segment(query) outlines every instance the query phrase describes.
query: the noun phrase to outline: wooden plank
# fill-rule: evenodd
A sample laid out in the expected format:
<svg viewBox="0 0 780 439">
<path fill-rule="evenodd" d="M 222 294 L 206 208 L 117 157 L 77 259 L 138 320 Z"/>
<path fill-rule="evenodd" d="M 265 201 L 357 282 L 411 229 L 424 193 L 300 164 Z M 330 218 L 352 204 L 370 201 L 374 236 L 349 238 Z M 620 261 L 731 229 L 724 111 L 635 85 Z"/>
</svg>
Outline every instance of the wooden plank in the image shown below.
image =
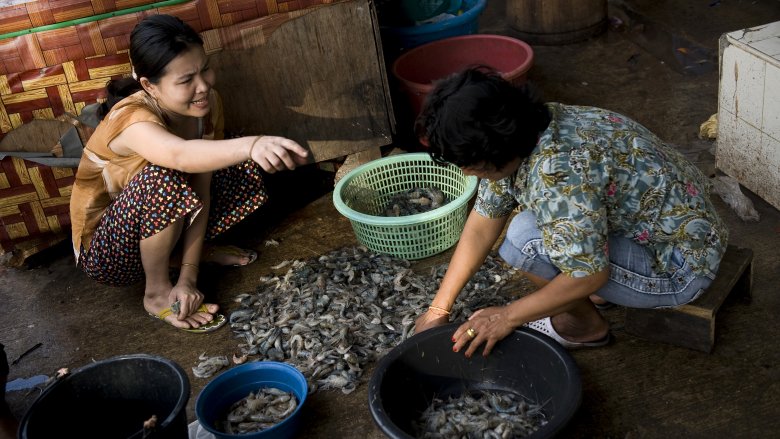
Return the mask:
<svg viewBox="0 0 780 439">
<path fill-rule="evenodd" d="M 249 134 L 272 134 L 290 137 L 312 150 L 314 161 L 323 161 L 390 144 L 393 126 L 392 112 L 388 105 L 387 82 L 375 33 L 376 20 L 373 1 L 357 0 L 323 7 L 284 23 L 260 46 L 247 49 L 226 49 L 211 55 L 211 63 L 218 77 L 217 88 L 223 97 L 227 130 Z"/>
<path fill-rule="evenodd" d="M 626 323 L 625 328 L 627 333 L 652 341 L 661 342 L 696 350 L 710 352 L 714 344 L 714 316 L 705 316 L 681 312 L 674 309 L 626 309 Z"/>
<path fill-rule="evenodd" d="M 719 268 L 719 273 L 711 285 L 701 296 L 691 303 L 673 308 L 651 309 L 640 309 L 630 308 L 626 310 L 626 332 L 649 340 L 662 342 L 710 353 L 714 345 L 716 314 L 729 294 L 735 291 L 745 297 L 750 297 L 752 285 L 752 267 L 753 253 L 751 249 L 738 248 L 734 246 L 729 246 Z"/>
<path fill-rule="evenodd" d="M 0 141 L 0 151 L 14 151 L 43 152 L 50 153 L 60 139 L 72 126 L 66 122 L 57 120 L 37 119 L 22 125 L 18 128 L 11 131 Z"/>
<path fill-rule="evenodd" d="M 382 157 L 381 149 L 378 147 L 373 148 L 369 148 L 363 151 L 348 155 L 341 167 L 337 170 L 334 180 L 334 186 L 342 178 L 350 172 L 359 166 Z"/>
<path fill-rule="evenodd" d="M 753 253 L 751 249 L 728 246 L 727 251 L 721 262 L 718 275 L 711 285 L 707 292 L 689 305 L 683 305 L 683 307 L 694 307 L 708 309 L 712 310 L 714 315 L 727 296 L 739 283 L 744 273 L 749 272 L 752 278 L 752 267 Z M 740 291 L 749 296 L 751 291 Z"/>
<path fill-rule="evenodd" d="M 370 10 L 372 23 L 377 24 L 373 27 L 374 33 L 375 49 L 378 55 L 378 59 L 380 72 L 384 86 L 386 108 L 390 123 L 391 129 L 394 133 L 397 122 L 392 102 L 390 84 L 386 74 L 388 70 L 385 60 L 379 23 L 376 7 L 372 7 Z M 373 2 L 371 3 L 374 5 L 377 3 Z"/>
</svg>

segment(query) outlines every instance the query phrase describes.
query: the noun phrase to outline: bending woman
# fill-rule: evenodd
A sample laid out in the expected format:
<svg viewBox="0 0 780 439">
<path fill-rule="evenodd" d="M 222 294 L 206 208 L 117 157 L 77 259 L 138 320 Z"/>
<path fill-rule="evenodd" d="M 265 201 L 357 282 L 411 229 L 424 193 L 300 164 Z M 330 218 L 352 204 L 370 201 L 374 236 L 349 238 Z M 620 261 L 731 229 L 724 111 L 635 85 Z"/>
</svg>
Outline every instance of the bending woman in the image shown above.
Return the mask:
<svg viewBox="0 0 780 439">
<path fill-rule="evenodd" d="M 423 141 L 428 143 L 433 158 L 458 165 L 464 172 L 481 178 L 477 199 L 439 289 L 427 311 L 415 321 L 417 333 L 444 323 L 461 289 L 480 267 L 512 216 L 499 255 L 523 273 L 537 286 L 537 290 L 505 306 L 480 309 L 453 333 L 453 349 L 471 356 L 481 345 L 486 356 L 497 342 L 522 324 L 545 333 L 567 348 L 602 346 L 609 341 L 608 325 L 588 297 L 592 295 L 629 308 L 673 307 L 693 301 L 713 281 L 726 248 L 728 231 L 709 200 L 707 179 L 684 157 L 641 125 L 622 115 L 598 108 L 537 102 L 490 70 L 471 69 L 442 81 L 430 96 L 418 121 Z"/>
<path fill-rule="evenodd" d="M 146 311 L 178 328 L 198 332 L 215 329 L 225 322 L 216 304 L 203 304 L 203 295 L 197 288 L 198 270 L 204 250 L 204 242 L 240 221 L 267 201 L 260 169 L 270 173 L 290 169 L 307 162 L 308 152 L 296 142 L 282 137 L 258 136 L 223 139 L 223 117 L 220 97 L 214 89 L 215 74 L 209 67 L 202 40 L 195 31 L 177 17 L 156 14 L 143 19 L 131 32 L 130 54 L 134 77 L 113 81 L 108 85 L 109 97 L 102 112 L 103 118 L 85 148 L 76 176 L 70 204 L 75 255 L 78 266 L 96 281 L 111 285 L 129 285 L 145 277 L 144 307 Z M 222 264 L 244 265 L 252 259 L 252 253 L 219 255 Z M 175 286 L 169 278 L 169 269 L 174 253 L 181 267 Z"/>
</svg>

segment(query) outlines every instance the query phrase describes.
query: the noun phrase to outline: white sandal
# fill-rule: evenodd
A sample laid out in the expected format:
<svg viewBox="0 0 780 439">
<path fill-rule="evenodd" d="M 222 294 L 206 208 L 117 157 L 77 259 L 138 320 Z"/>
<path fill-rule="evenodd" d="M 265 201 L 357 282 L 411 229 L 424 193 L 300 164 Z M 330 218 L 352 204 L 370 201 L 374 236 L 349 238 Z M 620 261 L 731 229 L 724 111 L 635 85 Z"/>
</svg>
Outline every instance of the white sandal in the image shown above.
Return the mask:
<svg viewBox="0 0 780 439">
<path fill-rule="evenodd" d="M 544 318 L 521 325 L 542 333 L 550 337 L 567 349 L 573 349 L 604 346 L 609 343 L 610 339 L 609 333 L 601 339 L 590 342 L 574 342 L 564 339 L 553 327 L 550 317 Z"/>
</svg>

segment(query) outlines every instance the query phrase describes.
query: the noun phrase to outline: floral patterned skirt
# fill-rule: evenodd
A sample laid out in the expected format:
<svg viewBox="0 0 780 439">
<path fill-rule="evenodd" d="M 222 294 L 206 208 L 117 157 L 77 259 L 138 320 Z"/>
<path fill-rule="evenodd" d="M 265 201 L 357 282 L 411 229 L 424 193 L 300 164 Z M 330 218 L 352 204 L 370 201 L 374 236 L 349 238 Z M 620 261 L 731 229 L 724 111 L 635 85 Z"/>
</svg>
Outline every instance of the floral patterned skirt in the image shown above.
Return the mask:
<svg viewBox="0 0 780 439">
<path fill-rule="evenodd" d="M 185 173 L 150 164 L 135 176 L 106 210 L 92 238 L 89 249 L 81 249 L 79 263 L 83 271 L 98 282 L 116 286 L 128 285 L 143 279 L 144 275 L 140 252 L 140 241 L 162 231 L 178 220 L 189 220 L 202 208 L 202 203 L 190 186 Z M 251 160 L 214 172 L 211 185 L 211 203 L 205 240 L 214 238 L 242 220 L 265 203 L 267 198 L 259 165 Z"/>
</svg>

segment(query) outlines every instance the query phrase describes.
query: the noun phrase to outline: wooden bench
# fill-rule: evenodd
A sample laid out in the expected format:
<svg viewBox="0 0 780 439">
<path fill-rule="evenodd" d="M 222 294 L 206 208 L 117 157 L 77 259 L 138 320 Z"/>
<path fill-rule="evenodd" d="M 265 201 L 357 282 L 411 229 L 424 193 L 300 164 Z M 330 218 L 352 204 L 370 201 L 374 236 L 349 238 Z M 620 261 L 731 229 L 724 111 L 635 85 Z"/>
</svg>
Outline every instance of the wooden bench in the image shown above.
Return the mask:
<svg viewBox="0 0 780 439">
<path fill-rule="evenodd" d="M 627 308 L 625 331 L 638 337 L 711 353 L 714 344 L 716 313 L 727 297 L 733 292 L 750 299 L 752 285 L 752 267 L 753 253 L 751 249 L 740 248 L 729 245 L 721 263 L 717 277 L 710 286 L 701 296 L 691 303 L 672 308 L 652 309 L 641 309 Z"/>
</svg>

